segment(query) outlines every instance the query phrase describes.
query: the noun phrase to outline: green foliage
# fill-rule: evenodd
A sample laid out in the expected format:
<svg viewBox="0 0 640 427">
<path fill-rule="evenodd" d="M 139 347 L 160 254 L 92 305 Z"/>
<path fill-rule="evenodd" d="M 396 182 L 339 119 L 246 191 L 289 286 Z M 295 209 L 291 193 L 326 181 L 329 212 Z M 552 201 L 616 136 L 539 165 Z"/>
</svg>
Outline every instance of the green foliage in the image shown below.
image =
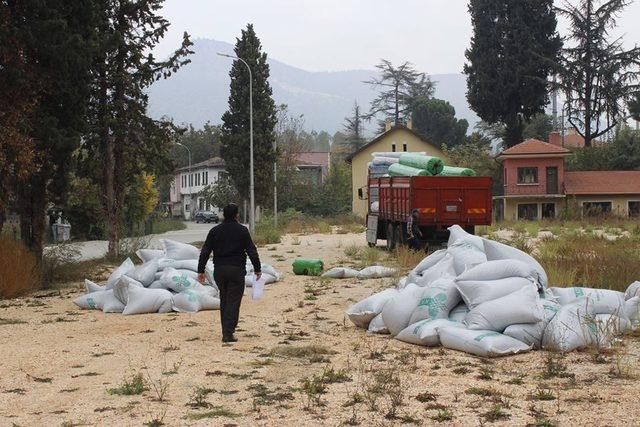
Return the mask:
<svg viewBox="0 0 640 427">
<path fill-rule="evenodd" d="M 356 101 L 354 104 L 351 116 L 345 118 L 344 128 L 345 132 L 345 137 L 343 149 L 343 152 L 352 153 L 356 151 L 366 143 L 364 136 L 364 123 L 365 119 L 361 111 L 360 107 Z"/>
<path fill-rule="evenodd" d="M 108 394 L 125 396 L 138 395 L 147 389 L 145 381 L 142 374 L 139 373 L 134 375 L 129 378 L 125 378 L 120 386 L 115 388 L 111 388 L 107 390 Z"/>
<path fill-rule="evenodd" d="M 530 118 L 525 125 L 523 132 L 523 138 L 526 139 L 532 138 L 547 142 L 549 139 L 549 134 L 554 130 L 553 121 L 553 117 L 544 113 L 539 113 Z"/>
<path fill-rule="evenodd" d="M 273 182 L 273 164 L 276 158 L 273 146 L 275 138 L 275 128 L 277 121 L 275 104 L 272 98 L 272 89 L 268 81 L 270 72 L 266 53 L 262 52 L 261 43 L 250 23 L 237 41 L 234 51 L 236 56 L 246 61 L 251 69 L 253 85 L 253 110 L 255 193 L 257 204 L 264 205 L 271 201 Z M 249 176 L 248 172 L 250 164 L 249 147 L 250 138 L 249 127 L 249 74 L 245 65 L 240 60 L 235 60 L 230 72 L 231 82 L 229 100 L 229 109 L 222 116 L 221 154 L 226 164 L 226 168 L 240 194 L 244 197 L 249 196 Z"/>
<path fill-rule="evenodd" d="M 220 155 L 220 135 L 221 133 L 220 126 L 206 122 L 202 129 L 196 129 L 190 124 L 188 128 L 179 138 L 179 142 L 190 149 L 192 158 L 192 165 Z M 175 166 L 180 167 L 188 166 L 188 151 L 183 147 L 175 145 L 171 149 L 171 157 Z"/>
<path fill-rule="evenodd" d="M 605 134 L 624 119 L 626 103 L 638 92 L 637 81 L 640 76 L 640 71 L 637 66 L 640 59 L 640 47 L 636 46 L 628 50 L 624 50 L 622 37 L 612 37 L 612 31 L 616 25 L 616 20 L 624 8 L 632 2 L 625 0 L 614 0 L 603 2 L 599 0 L 579 0 L 574 4 L 567 2 L 557 10 L 569 22 L 569 29 L 562 55 L 559 70 L 560 81 L 559 85 L 565 96 L 565 108 L 568 121 L 585 138 L 585 146 L 590 147 L 594 139 Z"/>
<path fill-rule="evenodd" d="M 490 140 L 476 131 L 466 138 L 464 143 L 460 145 L 451 148 L 445 145 L 443 149 L 445 156 L 449 159 L 452 166 L 466 167 L 475 170 L 479 176 L 495 176 L 500 169 L 499 165 L 491 155 L 491 151 Z"/>
<path fill-rule="evenodd" d="M 566 166 L 567 170 L 640 170 L 640 134 L 625 125 L 617 128 L 613 141 L 610 143 L 575 150 L 573 156 L 567 159 Z"/>
<path fill-rule="evenodd" d="M 474 33 L 471 42 L 471 46 L 466 52 L 467 63 L 463 71 L 467 74 L 467 98 L 473 110 L 485 121 L 491 123 L 501 122 L 506 126 L 505 145 L 509 147 L 521 142 L 523 128 L 525 121 L 543 110 L 548 101 L 548 77 L 552 73 L 561 44 L 561 40 L 556 32 L 556 19 L 552 0 L 541 0 L 533 2 L 516 2 L 504 0 L 471 0 L 469 7 Z"/>
<path fill-rule="evenodd" d="M 468 126 L 468 122 L 464 119 L 458 120 L 455 116 L 455 108 L 448 102 L 440 99 L 419 97 L 411 105 L 411 113 L 414 129 L 423 136 L 430 142 L 441 147 L 444 145 L 451 147 L 455 147 L 464 143 Z"/>
<path fill-rule="evenodd" d="M 105 229 L 104 212 L 102 207 L 101 192 L 99 185 L 89 178 L 70 174 L 69 194 L 61 208 L 64 216 L 70 222 L 72 235 L 76 238 L 92 240 L 100 240 L 104 238 L 105 234 Z"/>
<path fill-rule="evenodd" d="M 240 199 L 240 196 L 231 179 L 227 174 L 222 174 L 214 185 L 208 185 L 201 191 L 199 195 L 204 197 L 207 202 L 213 206 L 220 208 L 222 208 L 230 203 L 239 203 Z"/>
<path fill-rule="evenodd" d="M 383 59 L 375 66 L 379 73 L 377 77 L 365 82 L 381 92 L 372 100 L 369 113 L 364 118 L 368 120 L 375 117 L 382 118 L 381 126 L 384 131 L 384 119 L 396 125 L 401 123 L 410 117 L 411 113 L 410 106 L 417 97 L 431 98 L 435 90 L 435 84 L 426 74 L 416 71 L 411 63 L 405 62 L 396 67 L 388 60 Z"/>
</svg>

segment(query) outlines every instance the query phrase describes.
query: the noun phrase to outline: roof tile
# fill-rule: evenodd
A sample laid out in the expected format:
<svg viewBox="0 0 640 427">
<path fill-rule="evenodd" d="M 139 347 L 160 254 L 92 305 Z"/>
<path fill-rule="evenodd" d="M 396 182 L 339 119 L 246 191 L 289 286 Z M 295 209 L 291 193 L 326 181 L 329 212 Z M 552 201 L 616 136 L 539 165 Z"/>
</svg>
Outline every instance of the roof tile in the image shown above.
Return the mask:
<svg viewBox="0 0 640 427">
<path fill-rule="evenodd" d="M 542 141 L 535 139 L 527 139 L 521 143 L 511 147 L 501 152 L 499 156 L 520 155 L 545 154 L 569 154 L 571 150 Z"/>
<path fill-rule="evenodd" d="M 601 195 L 624 194 L 640 194 L 640 171 L 566 171 L 564 176 L 565 186 L 565 191 L 567 195 Z"/>
</svg>

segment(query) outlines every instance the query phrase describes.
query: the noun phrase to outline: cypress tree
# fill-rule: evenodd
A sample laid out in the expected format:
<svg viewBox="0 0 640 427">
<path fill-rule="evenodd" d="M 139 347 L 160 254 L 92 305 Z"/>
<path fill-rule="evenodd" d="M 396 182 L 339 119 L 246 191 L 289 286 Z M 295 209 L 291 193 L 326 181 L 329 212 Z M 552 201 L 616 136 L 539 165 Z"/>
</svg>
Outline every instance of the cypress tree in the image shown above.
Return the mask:
<svg viewBox="0 0 640 427">
<path fill-rule="evenodd" d="M 544 111 L 544 107 L 548 102 L 548 78 L 555 69 L 561 41 L 556 31 L 557 23 L 552 0 L 471 0 L 469 6 L 474 32 L 470 47 L 466 52 L 467 63 L 464 68 L 467 79 L 467 98 L 473 110 L 485 121 L 492 124 L 501 122 L 506 128 L 504 143 L 508 147 L 521 143 L 524 123 L 534 115 Z"/>
<path fill-rule="evenodd" d="M 257 204 L 266 205 L 271 199 L 273 183 L 273 163 L 276 157 L 273 147 L 277 120 L 275 103 L 272 98 L 272 89 L 268 81 L 270 72 L 266 53 L 262 52 L 262 47 L 252 25 L 248 24 L 241 37 L 237 39 L 234 51 L 236 56 L 245 60 L 251 69 L 253 92 L 254 170 L 255 195 Z M 245 198 L 249 197 L 250 156 L 249 147 L 250 142 L 249 129 L 249 75 L 245 65 L 240 60 L 235 60 L 230 71 L 231 80 L 228 110 L 222 115 L 221 155 L 225 162 L 226 168 L 240 195 Z"/>
</svg>

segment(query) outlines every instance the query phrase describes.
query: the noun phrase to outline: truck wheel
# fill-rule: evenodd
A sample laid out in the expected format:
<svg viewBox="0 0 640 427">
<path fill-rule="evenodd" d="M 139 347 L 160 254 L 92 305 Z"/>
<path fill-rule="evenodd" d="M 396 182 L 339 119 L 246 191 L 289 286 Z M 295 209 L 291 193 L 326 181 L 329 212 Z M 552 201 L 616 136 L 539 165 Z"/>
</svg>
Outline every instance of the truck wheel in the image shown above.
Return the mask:
<svg viewBox="0 0 640 427">
<path fill-rule="evenodd" d="M 388 223 L 387 225 L 386 248 L 388 251 L 392 251 L 395 249 L 396 243 L 395 228 L 393 224 L 392 223 Z"/>
<path fill-rule="evenodd" d="M 371 248 L 376 247 L 376 244 L 374 243 L 368 242 L 368 246 Z"/>
</svg>

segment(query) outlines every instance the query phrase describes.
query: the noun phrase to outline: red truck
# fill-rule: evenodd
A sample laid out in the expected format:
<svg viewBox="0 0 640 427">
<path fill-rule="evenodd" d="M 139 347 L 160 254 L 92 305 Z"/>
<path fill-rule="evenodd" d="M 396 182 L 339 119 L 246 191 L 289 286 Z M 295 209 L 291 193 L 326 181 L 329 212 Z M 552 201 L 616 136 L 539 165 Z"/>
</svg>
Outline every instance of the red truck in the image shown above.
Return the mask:
<svg viewBox="0 0 640 427">
<path fill-rule="evenodd" d="M 385 239 L 387 248 L 392 251 L 397 245 L 406 243 L 407 235 L 407 223 L 412 211 L 416 208 L 419 212 L 418 225 L 427 244 L 438 244 L 448 240 L 447 228 L 456 223 L 473 235 L 476 225 L 490 225 L 492 218 L 492 177 L 465 177 L 417 176 L 415 177 L 394 177 L 368 178 L 369 207 L 367 217 L 367 240 L 370 246 L 376 245 L 378 239 Z M 378 210 L 372 209 L 373 202 L 378 202 Z"/>
</svg>

